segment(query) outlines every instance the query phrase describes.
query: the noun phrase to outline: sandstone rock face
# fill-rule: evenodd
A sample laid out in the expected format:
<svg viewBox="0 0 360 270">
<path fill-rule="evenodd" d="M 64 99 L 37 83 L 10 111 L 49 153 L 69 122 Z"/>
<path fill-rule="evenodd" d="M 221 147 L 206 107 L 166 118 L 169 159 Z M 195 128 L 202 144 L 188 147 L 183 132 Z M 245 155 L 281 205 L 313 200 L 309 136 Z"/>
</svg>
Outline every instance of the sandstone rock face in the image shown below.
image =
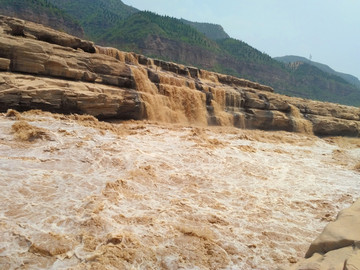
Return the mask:
<svg viewBox="0 0 360 270">
<path fill-rule="evenodd" d="M 79 37 L 84 37 L 84 32 L 80 25 L 65 17 L 60 14 L 52 15 L 47 12 L 43 10 L 37 10 L 33 8 L 22 6 L 9 5 L 3 4 L 0 8 L 0 14 L 5 14 L 3 15 L 14 17 L 12 16 L 18 17 L 22 19 L 37 23 L 40 23 L 49 27 L 66 32 Z"/>
<path fill-rule="evenodd" d="M 75 49 L 79 48 L 85 51 L 90 52 L 94 52 L 95 50 L 93 43 L 88 41 L 82 40 L 80 38 L 72 36 L 63 32 L 56 31 L 50 28 L 34 23 L 27 21 L 21 20 L 16 18 L 8 17 L 0 15 L 0 33 L 9 34 L 15 36 L 22 36 L 28 38 L 45 41 L 46 42 L 56 44 L 63 46 L 70 47 Z"/>
<path fill-rule="evenodd" d="M 310 246 L 306 254 L 306 260 L 296 265 L 293 269 L 344 269 L 349 270 L 360 269 L 360 198 L 350 207 L 340 212 L 335 221 L 328 224 L 324 230 Z"/>
<path fill-rule="evenodd" d="M 36 108 L 41 110 L 62 113 L 76 113 L 93 115 L 101 119 L 111 118 L 130 119 L 142 119 L 144 111 L 143 103 L 139 101 L 138 93 L 133 90 L 116 88 L 118 87 L 83 82 L 44 78 L 27 75 L 8 73 L 2 73 L 0 83 L 0 108 L 12 108 L 22 111 L 28 110 Z"/>
<path fill-rule="evenodd" d="M 276 94 L 271 87 L 230 76 L 150 58 L 133 53 L 125 53 L 112 48 L 99 47 L 90 42 L 29 22 L 0 15 L 0 110 L 5 111 L 11 107 L 18 110 L 39 109 L 67 113 L 85 113 L 104 119 L 108 118 L 125 119 L 147 119 L 159 121 L 206 125 L 230 125 L 242 128 L 249 128 L 269 130 L 281 130 L 312 133 L 323 136 L 334 135 L 359 136 L 360 130 L 360 109 L 358 108 L 289 97 Z"/>
</svg>

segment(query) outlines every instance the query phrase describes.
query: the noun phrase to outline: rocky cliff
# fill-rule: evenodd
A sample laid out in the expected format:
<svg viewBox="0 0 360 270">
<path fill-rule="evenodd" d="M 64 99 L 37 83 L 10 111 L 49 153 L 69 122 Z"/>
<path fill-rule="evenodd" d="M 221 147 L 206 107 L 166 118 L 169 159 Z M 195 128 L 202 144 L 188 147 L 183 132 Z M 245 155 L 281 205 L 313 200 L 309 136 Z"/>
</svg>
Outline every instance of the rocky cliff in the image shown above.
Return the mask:
<svg viewBox="0 0 360 270">
<path fill-rule="evenodd" d="M 234 77 L 168 62 L 152 59 L 133 53 L 125 53 L 112 48 L 99 47 L 90 42 L 29 22 L 0 15 L 0 108 L 2 112 L 10 108 L 19 110 L 40 109 L 54 112 L 90 114 L 101 119 L 147 119 L 168 122 L 180 122 L 188 124 L 213 125 L 227 125 L 245 128 L 272 130 L 281 130 L 312 133 L 319 135 L 335 135 L 360 136 L 360 108 L 288 97 L 274 93 L 272 88 L 252 82 Z"/>
<path fill-rule="evenodd" d="M 49 3 L 49 1 L 39 0 L 34 0 L 30 1 L 26 0 L 0 0 L 0 14 L 2 15 L 11 16 L 30 21 L 42 24 L 57 30 L 66 32 L 79 37 L 84 37 L 84 31 L 78 22 L 64 12 L 55 6 Z"/>
</svg>

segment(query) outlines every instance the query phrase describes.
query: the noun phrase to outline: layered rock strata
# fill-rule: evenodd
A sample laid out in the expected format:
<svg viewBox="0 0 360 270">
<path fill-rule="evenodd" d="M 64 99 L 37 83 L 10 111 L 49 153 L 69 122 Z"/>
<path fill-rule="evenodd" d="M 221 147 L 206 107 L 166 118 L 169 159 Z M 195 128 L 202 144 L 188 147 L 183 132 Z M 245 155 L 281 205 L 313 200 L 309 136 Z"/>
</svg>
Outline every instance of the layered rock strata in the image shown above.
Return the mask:
<svg viewBox="0 0 360 270">
<path fill-rule="evenodd" d="M 148 58 L 138 54 L 122 52 L 112 48 L 99 47 L 90 42 L 29 22 L 0 15 L 0 110 L 5 111 L 10 108 L 19 110 L 40 109 L 56 112 L 89 114 L 102 119 L 147 119 L 159 121 L 206 125 L 231 125 L 242 128 L 252 128 L 268 130 L 281 130 L 313 133 L 319 135 L 335 135 L 360 136 L 360 109 L 353 107 L 289 97 L 276 94 L 271 87 L 226 75 L 210 72 L 196 68 Z"/>
<path fill-rule="evenodd" d="M 63 14 L 55 12 L 55 14 L 52 14 L 51 9 L 44 8 L 40 6 L 40 8 L 31 7 L 31 2 L 37 2 L 32 0 L 28 6 L 29 1 L 23 5 L 18 2 L 13 4 L 7 4 L 3 1 L 0 7 L 0 14 L 13 17 L 14 16 L 29 21 L 42 24 L 54 29 L 56 29 L 60 31 L 64 31 L 73 35 L 80 37 L 84 37 L 84 31 L 80 25 L 67 16 Z"/>
</svg>

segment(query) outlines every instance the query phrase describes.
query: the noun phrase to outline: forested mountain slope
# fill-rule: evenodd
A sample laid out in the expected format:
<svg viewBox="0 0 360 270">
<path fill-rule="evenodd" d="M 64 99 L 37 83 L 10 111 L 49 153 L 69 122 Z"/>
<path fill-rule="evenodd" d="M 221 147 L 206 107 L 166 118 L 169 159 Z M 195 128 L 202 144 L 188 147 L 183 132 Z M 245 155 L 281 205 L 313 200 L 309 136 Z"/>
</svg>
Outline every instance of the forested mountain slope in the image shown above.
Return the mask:
<svg viewBox="0 0 360 270">
<path fill-rule="evenodd" d="M 2 12 L 23 17 L 26 12 L 18 6 L 27 6 L 29 10 L 38 10 L 40 5 L 49 18 L 60 17 L 53 15 L 54 10 L 62 16 L 66 16 L 76 23 L 77 20 L 85 32 L 85 37 L 105 46 L 112 46 L 125 51 L 132 51 L 152 57 L 194 66 L 251 80 L 273 87 L 276 92 L 289 95 L 356 106 L 360 106 L 360 91 L 358 87 L 339 74 L 331 72 L 305 62 L 296 65 L 280 62 L 252 47 L 245 42 L 229 37 L 221 26 L 209 23 L 197 23 L 165 16 L 161 16 L 151 12 L 140 11 L 117 0 L 96 0 L 92 1 L 80 0 L 76 1 L 64 0 L 38 0 L 34 1 L 18 0 L 0 0 L 4 2 Z"/>
<path fill-rule="evenodd" d="M 360 80 L 356 77 L 352 75 L 340 72 L 337 72 L 327 65 L 320 63 L 312 61 L 304 57 L 296 56 L 292 55 L 288 55 L 288 56 L 279 57 L 275 57 L 274 59 L 284 63 L 288 64 L 296 62 L 301 62 L 309 64 L 316 67 L 325 72 L 328 73 L 338 76 L 342 78 L 348 82 L 360 88 Z"/>
</svg>

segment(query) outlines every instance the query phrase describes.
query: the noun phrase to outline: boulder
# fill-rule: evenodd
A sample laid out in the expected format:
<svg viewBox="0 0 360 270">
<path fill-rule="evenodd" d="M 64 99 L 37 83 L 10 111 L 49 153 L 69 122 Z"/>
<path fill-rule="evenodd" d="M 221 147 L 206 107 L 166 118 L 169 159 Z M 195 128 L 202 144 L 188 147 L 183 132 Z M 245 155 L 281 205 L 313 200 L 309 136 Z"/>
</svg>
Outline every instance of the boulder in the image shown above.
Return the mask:
<svg viewBox="0 0 360 270">
<path fill-rule="evenodd" d="M 245 102 L 244 106 L 247 108 L 251 108 L 267 110 L 270 108 L 270 104 L 266 96 L 264 95 L 259 95 L 256 93 L 248 91 L 249 92 L 245 92 Z"/>
<path fill-rule="evenodd" d="M 351 247 L 355 246 L 360 243 L 360 198 L 350 207 L 346 209 L 341 211 L 334 222 L 330 222 L 325 228 L 324 230 L 318 237 L 311 245 L 305 256 L 307 258 L 311 257 L 315 253 L 325 254 L 330 251 L 350 246 Z"/>
<path fill-rule="evenodd" d="M 322 136 L 344 136 L 359 137 L 360 133 L 360 122 L 332 117 L 328 117 L 316 115 L 308 115 L 307 118 L 312 122 L 313 126 L 313 131 L 315 135 Z"/>
<path fill-rule="evenodd" d="M 305 256 L 305 260 L 300 262 L 291 269 L 297 270 L 312 269 L 343 269 L 350 270 L 360 269 L 360 199 L 358 199 L 352 206 L 340 212 L 334 222 L 330 222 L 310 246 Z"/>
<path fill-rule="evenodd" d="M 247 109 L 245 116 L 245 128 L 253 129 L 272 130 L 283 130 L 291 132 L 295 130 L 294 122 L 292 120 L 290 116 L 284 113 L 279 111 L 275 111 L 256 109 Z"/>
</svg>

